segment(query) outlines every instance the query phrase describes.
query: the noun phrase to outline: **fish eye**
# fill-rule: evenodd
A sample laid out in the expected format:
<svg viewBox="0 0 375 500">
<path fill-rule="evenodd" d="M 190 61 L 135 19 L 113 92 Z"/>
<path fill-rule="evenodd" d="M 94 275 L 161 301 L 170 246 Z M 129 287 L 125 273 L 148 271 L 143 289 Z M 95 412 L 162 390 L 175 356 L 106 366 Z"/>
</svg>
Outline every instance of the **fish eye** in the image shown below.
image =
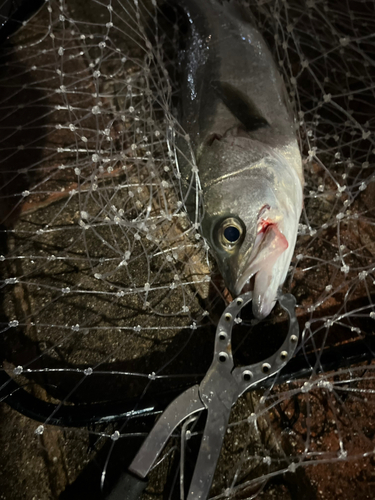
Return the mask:
<svg viewBox="0 0 375 500">
<path fill-rule="evenodd" d="M 223 232 L 224 238 L 231 243 L 235 243 L 240 237 L 240 233 L 239 229 L 235 226 L 229 226 L 225 228 Z"/>
<path fill-rule="evenodd" d="M 224 247 L 231 248 L 237 244 L 238 242 L 242 240 L 242 236 L 244 232 L 243 226 L 240 220 L 233 217 L 229 217 L 220 223 L 218 230 L 218 237 L 219 241 Z"/>
</svg>

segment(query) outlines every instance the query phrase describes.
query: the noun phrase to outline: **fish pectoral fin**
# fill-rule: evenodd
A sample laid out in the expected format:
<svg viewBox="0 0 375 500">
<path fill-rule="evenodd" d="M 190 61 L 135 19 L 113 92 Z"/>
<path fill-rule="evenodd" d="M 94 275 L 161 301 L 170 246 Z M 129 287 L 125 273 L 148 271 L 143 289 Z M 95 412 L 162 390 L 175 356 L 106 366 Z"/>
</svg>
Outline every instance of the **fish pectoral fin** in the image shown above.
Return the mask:
<svg viewBox="0 0 375 500">
<path fill-rule="evenodd" d="M 287 239 L 280 231 L 277 224 L 269 224 L 264 232 L 257 236 L 261 239 L 258 243 L 258 251 L 251 267 L 256 274 L 254 283 L 253 300 L 253 312 L 256 317 L 261 318 L 266 317 L 272 309 L 276 301 L 277 290 L 280 284 L 280 277 L 283 273 L 283 269 L 278 269 L 276 262 L 289 246 Z"/>
<path fill-rule="evenodd" d="M 269 125 L 268 121 L 261 114 L 256 106 L 248 96 L 227 82 L 213 81 L 212 80 L 211 85 L 216 93 L 234 117 L 238 119 L 248 132 L 253 131 Z"/>
</svg>

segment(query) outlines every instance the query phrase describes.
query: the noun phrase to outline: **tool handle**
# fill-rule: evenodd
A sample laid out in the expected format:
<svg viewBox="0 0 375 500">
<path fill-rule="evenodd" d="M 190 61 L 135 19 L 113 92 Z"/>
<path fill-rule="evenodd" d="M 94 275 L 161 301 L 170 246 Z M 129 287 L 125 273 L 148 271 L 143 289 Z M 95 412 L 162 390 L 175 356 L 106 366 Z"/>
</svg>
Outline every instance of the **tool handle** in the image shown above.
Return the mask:
<svg viewBox="0 0 375 500">
<path fill-rule="evenodd" d="M 177 427 L 184 420 L 191 415 L 206 408 L 199 397 L 199 386 L 195 385 L 184 392 L 180 395 L 170 404 L 154 426 L 150 433 L 143 443 L 140 449 L 131 464 L 128 470 L 142 478 L 146 477 L 163 449 L 169 438 Z"/>
</svg>

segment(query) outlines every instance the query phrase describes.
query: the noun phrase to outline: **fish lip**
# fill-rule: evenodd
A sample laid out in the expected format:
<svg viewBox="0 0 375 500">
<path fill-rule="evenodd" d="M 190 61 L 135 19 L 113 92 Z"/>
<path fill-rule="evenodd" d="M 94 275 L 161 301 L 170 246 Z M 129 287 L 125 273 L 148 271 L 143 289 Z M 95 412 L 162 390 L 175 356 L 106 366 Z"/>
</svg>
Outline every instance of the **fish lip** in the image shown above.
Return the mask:
<svg viewBox="0 0 375 500">
<path fill-rule="evenodd" d="M 256 259 L 257 253 L 258 248 L 252 247 L 250 251 L 248 251 L 248 257 L 244 259 L 246 265 L 239 266 L 237 267 L 236 265 L 228 267 L 222 274 L 227 287 L 233 297 L 236 297 L 242 293 L 249 291 L 249 289 L 243 290 L 250 281 L 256 274 L 259 271 L 258 266 L 254 266 L 254 260 Z"/>
<path fill-rule="evenodd" d="M 259 264 L 256 266 L 254 266 L 254 262 L 257 257 L 266 234 L 267 230 L 262 230 L 258 229 L 255 240 L 253 246 L 248 250 L 247 255 L 247 259 L 244 255 L 245 264 L 239 270 L 239 276 L 235 282 L 233 287 L 233 291 L 236 296 L 240 295 L 246 285 L 257 273 L 260 269 Z M 258 215 L 258 225 L 263 219 L 261 217 L 267 213 L 269 209 L 269 205 L 265 204 L 261 209 Z"/>
<path fill-rule="evenodd" d="M 259 270 L 259 268 L 254 268 L 254 261 L 258 255 L 259 249 L 261 243 L 261 239 L 257 240 L 257 238 L 252 248 L 247 251 L 248 257 L 244 259 L 246 264 L 239 269 L 239 275 L 230 288 L 228 287 L 231 292 L 233 292 L 234 296 L 237 296 L 250 290 L 243 290 L 246 286 L 249 281 L 255 276 Z M 234 273 L 235 276 L 238 273 Z"/>
<path fill-rule="evenodd" d="M 235 297 L 236 297 L 249 290 L 244 290 L 244 289 L 251 279 L 252 278 L 257 274 L 258 270 L 255 271 L 248 269 L 251 268 L 253 259 L 252 258 L 250 263 L 241 274 L 234 284 L 234 286 L 230 288 Z"/>
</svg>

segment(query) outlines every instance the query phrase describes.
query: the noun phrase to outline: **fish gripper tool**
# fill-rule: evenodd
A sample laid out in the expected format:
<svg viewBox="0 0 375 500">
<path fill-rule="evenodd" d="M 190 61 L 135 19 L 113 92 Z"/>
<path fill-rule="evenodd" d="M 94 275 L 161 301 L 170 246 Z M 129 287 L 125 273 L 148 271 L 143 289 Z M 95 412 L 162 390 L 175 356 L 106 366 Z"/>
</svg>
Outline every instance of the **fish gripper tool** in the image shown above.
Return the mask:
<svg viewBox="0 0 375 500">
<path fill-rule="evenodd" d="M 299 339 L 299 328 L 295 313 L 296 300 L 292 294 L 281 295 L 278 300 L 280 305 L 289 315 L 289 330 L 280 348 L 272 355 L 262 361 L 246 366 L 234 367 L 231 340 L 232 330 L 236 319 L 242 308 L 252 301 L 252 291 L 240 296 L 228 305 L 221 317 L 216 330 L 214 354 L 212 363 L 201 383 L 193 386 L 182 393 L 169 405 L 154 426 L 129 467 L 130 471 L 143 478 L 147 476 L 176 427 L 197 412 L 207 410 L 207 417 L 199 452 L 188 494 L 187 500 L 206 500 L 208 496 L 225 435 L 232 407 L 243 393 L 264 380 L 277 374 L 294 354 Z"/>
</svg>

